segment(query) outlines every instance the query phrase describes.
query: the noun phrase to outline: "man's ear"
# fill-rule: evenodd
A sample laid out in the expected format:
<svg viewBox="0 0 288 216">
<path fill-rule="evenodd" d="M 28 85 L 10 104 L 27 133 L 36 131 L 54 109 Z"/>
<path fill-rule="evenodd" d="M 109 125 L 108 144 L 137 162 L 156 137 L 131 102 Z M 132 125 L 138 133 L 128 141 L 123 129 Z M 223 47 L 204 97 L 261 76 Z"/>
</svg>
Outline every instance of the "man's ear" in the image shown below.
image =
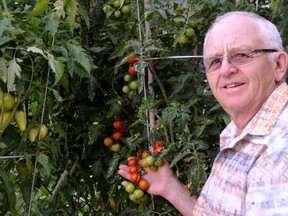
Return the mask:
<svg viewBox="0 0 288 216">
<path fill-rule="evenodd" d="M 276 60 L 275 77 L 276 81 L 281 81 L 284 77 L 286 73 L 288 65 L 288 54 L 286 52 L 282 51 L 278 53 L 278 55 L 275 60 Z"/>
</svg>

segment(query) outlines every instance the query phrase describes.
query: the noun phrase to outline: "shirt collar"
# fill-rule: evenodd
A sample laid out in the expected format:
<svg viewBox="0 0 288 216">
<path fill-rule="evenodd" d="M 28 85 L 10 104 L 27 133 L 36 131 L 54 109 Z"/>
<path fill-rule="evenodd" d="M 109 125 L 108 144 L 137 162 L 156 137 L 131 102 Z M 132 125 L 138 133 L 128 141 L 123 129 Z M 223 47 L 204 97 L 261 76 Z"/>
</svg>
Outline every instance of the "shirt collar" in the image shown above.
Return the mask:
<svg viewBox="0 0 288 216">
<path fill-rule="evenodd" d="M 221 132 L 220 139 L 227 140 L 224 142 L 220 142 L 221 144 L 220 149 L 223 149 L 227 147 L 232 147 L 240 140 L 249 133 L 249 134 L 254 135 L 267 135 L 271 133 L 272 129 L 288 100 L 288 85 L 284 82 L 276 88 L 271 94 L 263 105 L 253 118 L 250 121 L 241 134 L 237 138 L 236 135 L 237 127 L 233 121 L 230 122 L 225 129 Z"/>
</svg>

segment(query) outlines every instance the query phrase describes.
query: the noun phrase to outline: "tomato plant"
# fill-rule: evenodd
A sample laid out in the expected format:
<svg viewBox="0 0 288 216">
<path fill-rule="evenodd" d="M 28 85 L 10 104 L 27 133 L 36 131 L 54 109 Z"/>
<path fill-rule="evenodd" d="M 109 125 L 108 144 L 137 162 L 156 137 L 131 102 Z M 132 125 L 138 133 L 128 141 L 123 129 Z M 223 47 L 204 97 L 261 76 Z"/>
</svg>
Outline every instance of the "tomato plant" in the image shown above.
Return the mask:
<svg viewBox="0 0 288 216">
<path fill-rule="evenodd" d="M 218 149 L 218 141 L 220 132 L 229 121 L 229 117 L 223 111 L 213 97 L 205 76 L 198 66 L 201 59 L 177 58 L 169 59 L 164 57 L 202 55 L 203 36 L 212 22 L 219 13 L 237 9 L 255 11 L 255 1 L 201 1 L 176 0 L 160 1 L 108 0 L 100 1 L 92 0 L 46 1 L 12 1 L 4 0 L 0 2 L 1 46 L 0 107 L 1 111 L 0 146 L 1 163 L 0 168 L 0 215 L 30 215 L 55 215 L 65 212 L 66 215 L 117 215 L 151 213 L 178 215 L 176 209 L 164 200 L 153 197 L 147 199 L 147 194 L 137 200 L 133 194 L 119 189 L 122 180 L 117 173 L 119 164 L 124 163 L 132 154 L 137 159 L 138 173 L 144 174 L 139 161 L 151 170 L 159 171 L 160 157 L 164 156 L 172 168 L 177 171 L 177 176 L 189 189 L 192 194 L 198 194 L 209 175 L 212 162 Z M 287 31 L 287 5 L 281 0 L 270 4 L 260 0 L 258 13 L 275 21 L 284 36 Z M 37 162 L 33 173 L 29 167 L 28 177 L 17 170 L 17 163 L 23 157 L 27 168 Z M 118 130 L 118 141 L 113 139 L 115 119 L 125 120 L 127 127 Z M 16 112 L 25 109 L 27 121 L 26 127 L 18 122 Z M 154 137 L 165 137 L 165 146 L 154 148 Z M 153 165 L 148 166 L 142 158 L 156 154 Z M 40 127 L 44 123 L 47 128 L 39 140 Z M 133 81 L 137 82 L 137 88 L 131 89 L 128 84 Z M 109 136 L 113 141 L 106 143 L 109 149 L 102 142 Z M 284 48 L 288 43 L 288 38 L 283 36 Z M 183 45 L 179 43 L 181 36 L 185 36 Z M 159 65 L 158 57 L 164 58 Z M 156 204 L 151 207 L 151 199 Z"/>
</svg>

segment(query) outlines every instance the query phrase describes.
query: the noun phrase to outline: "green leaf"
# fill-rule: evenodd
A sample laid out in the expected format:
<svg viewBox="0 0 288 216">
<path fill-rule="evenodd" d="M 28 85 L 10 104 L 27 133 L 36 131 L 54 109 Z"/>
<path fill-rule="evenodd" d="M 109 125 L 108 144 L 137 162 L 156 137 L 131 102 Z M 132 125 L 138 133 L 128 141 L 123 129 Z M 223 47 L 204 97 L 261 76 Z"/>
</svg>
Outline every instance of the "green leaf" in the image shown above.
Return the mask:
<svg viewBox="0 0 288 216">
<path fill-rule="evenodd" d="M 22 62 L 22 60 L 20 59 L 13 58 L 12 60 L 8 62 L 7 77 L 7 81 L 6 86 L 7 84 L 7 91 L 9 92 L 13 90 L 14 82 L 15 82 L 15 78 L 16 76 L 20 78 L 21 76 L 20 71 L 21 73 L 21 68 L 19 64 L 16 62 Z"/>
<path fill-rule="evenodd" d="M 65 18 L 64 4 L 64 0 L 58 0 L 52 5 L 54 5 L 56 12 L 56 13 L 59 18 L 62 17 L 60 18 Z"/>
<path fill-rule="evenodd" d="M 68 21 L 70 29 L 70 32 L 73 32 L 74 27 L 75 19 L 77 12 L 77 8 L 78 4 L 76 0 L 66 0 L 65 3 L 65 5 L 67 8 Z"/>
<path fill-rule="evenodd" d="M 0 38 L 2 38 L 3 34 L 4 31 L 6 27 L 10 24 L 11 20 L 9 18 L 5 18 L 1 20 L 0 21 Z"/>
<path fill-rule="evenodd" d="M 32 12 L 32 16 L 37 16 L 41 14 L 47 10 L 48 8 L 49 0 L 37 0 L 37 3 L 35 7 Z"/>
<path fill-rule="evenodd" d="M 28 52 L 32 51 L 30 52 L 41 54 L 46 60 L 47 58 L 47 57 L 43 51 L 43 50 L 40 49 L 34 46 L 32 47 L 28 47 L 27 50 Z"/>
<path fill-rule="evenodd" d="M 117 155 L 114 155 L 112 159 L 110 161 L 108 169 L 106 175 L 106 179 L 109 179 L 115 172 L 118 167 L 118 163 L 120 159 L 121 158 Z"/>
<path fill-rule="evenodd" d="M 91 70 L 91 65 L 89 56 L 87 54 L 83 48 L 78 43 L 78 42 L 71 40 L 68 41 L 66 45 L 70 55 L 73 60 L 74 61 L 80 64 L 86 71 L 86 72 L 90 74 Z"/>
<path fill-rule="evenodd" d="M 45 176 L 49 176 L 50 174 L 49 159 L 47 155 L 40 153 L 37 158 L 37 160 L 43 167 L 43 173 Z"/>
<path fill-rule="evenodd" d="M 0 77 L 3 81 L 5 84 L 7 81 L 7 72 L 8 74 L 7 65 L 6 67 L 7 62 L 5 58 L 0 58 Z"/>
</svg>

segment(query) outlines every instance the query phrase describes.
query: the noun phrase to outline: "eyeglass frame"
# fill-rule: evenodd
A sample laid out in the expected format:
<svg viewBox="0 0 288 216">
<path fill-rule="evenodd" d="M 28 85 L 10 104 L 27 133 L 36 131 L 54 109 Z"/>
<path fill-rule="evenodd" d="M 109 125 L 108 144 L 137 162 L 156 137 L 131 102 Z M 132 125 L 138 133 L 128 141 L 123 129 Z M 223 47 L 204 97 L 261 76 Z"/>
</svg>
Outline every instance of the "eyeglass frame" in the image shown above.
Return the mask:
<svg viewBox="0 0 288 216">
<path fill-rule="evenodd" d="M 267 53 L 278 52 L 278 50 L 276 49 L 256 49 L 252 50 L 248 49 L 244 49 L 240 50 L 236 50 L 234 53 L 230 53 L 226 55 L 217 57 L 217 56 L 210 57 L 206 58 L 203 59 L 202 72 L 205 73 L 211 73 L 216 71 L 221 67 L 224 57 L 227 57 L 228 61 L 228 63 L 233 65 L 234 66 L 238 66 L 243 65 L 249 63 L 253 61 L 254 54 L 263 53 Z M 249 60 L 242 63 L 236 63 L 238 64 L 232 63 L 233 59 L 231 62 L 231 55 L 239 53 L 242 53 L 240 52 L 245 50 L 248 50 L 252 53 L 248 56 L 247 60 Z M 206 59 L 210 59 L 212 60 L 210 63 L 214 60 L 217 59 L 221 60 L 221 62 L 219 66 L 220 67 L 214 70 L 210 71 L 209 71 L 205 68 L 207 68 L 205 62 Z"/>
</svg>

